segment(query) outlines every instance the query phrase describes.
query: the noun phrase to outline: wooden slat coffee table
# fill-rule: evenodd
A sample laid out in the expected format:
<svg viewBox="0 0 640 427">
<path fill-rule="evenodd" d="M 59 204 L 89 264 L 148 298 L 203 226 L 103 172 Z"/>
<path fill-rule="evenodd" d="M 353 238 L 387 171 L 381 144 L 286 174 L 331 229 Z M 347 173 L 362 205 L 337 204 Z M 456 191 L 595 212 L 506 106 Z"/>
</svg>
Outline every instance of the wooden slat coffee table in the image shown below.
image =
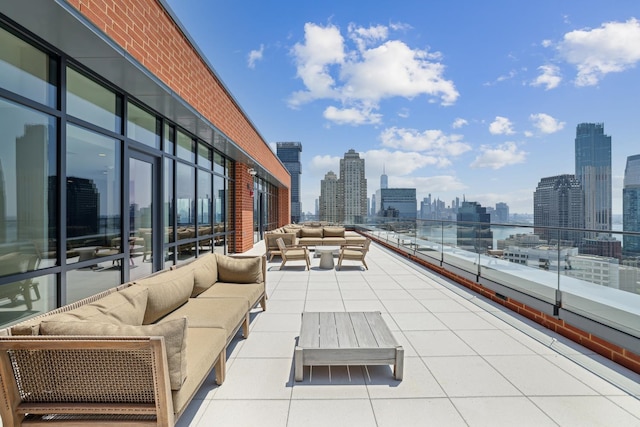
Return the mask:
<svg viewBox="0 0 640 427">
<path fill-rule="evenodd" d="M 295 381 L 303 381 L 303 366 L 372 365 L 394 365 L 394 378 L 402 381 L 403 373 L 403 348 L 398 344 L 382 317 L 380 312 L 303 312 L 301 329 L 298 344 L 295 349 Z"/>
</svg>

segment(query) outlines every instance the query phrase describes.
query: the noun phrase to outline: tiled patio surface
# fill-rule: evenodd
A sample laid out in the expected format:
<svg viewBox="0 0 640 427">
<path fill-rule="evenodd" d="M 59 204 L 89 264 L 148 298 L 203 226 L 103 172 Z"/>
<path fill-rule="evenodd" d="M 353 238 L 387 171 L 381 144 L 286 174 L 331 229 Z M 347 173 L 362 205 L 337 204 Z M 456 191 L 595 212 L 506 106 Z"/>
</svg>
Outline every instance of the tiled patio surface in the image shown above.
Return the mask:
<svg viewBox="0 0 640 427">
<path fill-rule="evenodd" d="M 279 258 L 268 264 L 267 289 L 269 298 L 266 313 L 256 309 L 252 315 L 250 337 L 246 340 L 237 337 L 229 349 L 226 382 L 218 388 L 210 377 L 179 422 L 179 426 L 243 426 L 258 425 L 262 427 L 363 426 L 640 426 L 640 377 L 563 338 L 448 281 L 376 245 L 372 246 L 367 258 L 368 272 L 353 262 L 346 262 L 341 271 L 318 269 L 319 258 L 313 258 L 311 271 L 303 271 L 303 262 L 292 262 L 279 272 Z M 293 357 L 302 311 L 379 311 L 405 350 L 404 381 L 393 380 L 392 367 L 350 367 L 350 382 L 345 367 L 331 367 L 331 380 L 327 367 L 314 367 L 311 378 L 306 366 L 304 382 L 295 382 Z M 260 242 L 253 252 L 259 252 L 264 246 Z"/>
</svg>

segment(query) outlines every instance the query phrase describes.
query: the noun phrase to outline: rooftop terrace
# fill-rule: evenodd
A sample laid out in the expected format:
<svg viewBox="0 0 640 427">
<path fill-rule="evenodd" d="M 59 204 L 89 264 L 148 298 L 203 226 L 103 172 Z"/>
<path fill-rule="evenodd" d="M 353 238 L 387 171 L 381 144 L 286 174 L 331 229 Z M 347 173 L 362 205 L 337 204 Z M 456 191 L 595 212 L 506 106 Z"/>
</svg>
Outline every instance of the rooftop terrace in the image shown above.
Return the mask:
<svg viewBox="0 0 640 427">
<path fill-rule="evenodd" d="M 269 264 L 266 283 L 269 300 L 266 312 L 253 311 L 249 339 L 235 339 L 228 350 L 227 378 L 223 386 L 216 386 L 211 377 L 179 421 L 178 426 L 244 426 L 258 422 L 262 426 L 438 426 L 525 426 L 640 426 L 640 376 L 428 270 L 421 267 L 374 243 L 367 257 L 368 272 L 354 262 L 345 262 L 341 271 L 318 269 L 319 259 L 313 257 L 311 271 L 303 270 L 303 262 L 291 262 L 280 272 L 278 258 Z M 350 381 L 346 367 L 314 367 L 311 375 L 307 366 L 303 382 L 295 382 L 293 357 L 302 311 L 379 311 L 405 351 L 404 379 L 400 382 L 393 379 L 391 366 L 350 367 Z M 265 246 L 259 242 L 252 251 L 259 254 Z"/>
</svg>

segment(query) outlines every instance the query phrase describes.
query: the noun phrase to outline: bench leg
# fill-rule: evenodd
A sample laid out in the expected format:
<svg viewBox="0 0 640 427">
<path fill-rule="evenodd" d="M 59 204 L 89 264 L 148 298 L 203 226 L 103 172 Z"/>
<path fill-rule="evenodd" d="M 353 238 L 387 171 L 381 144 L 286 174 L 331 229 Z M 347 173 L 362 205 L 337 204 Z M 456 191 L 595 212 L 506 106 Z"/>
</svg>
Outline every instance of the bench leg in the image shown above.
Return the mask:
<svg viewBox="0 0 640 427">
<path fill-rule="evenodd" d="M 265 293 L 261 299 L 260 300 L 260 304 L 263 311 L 266 311 L 266 299 L 267 301 L 266 291 Z"/>
<path fill-rule="evenodd" d="M 250 316 L 249 312 L 247 312 L 245 316 L 245 318 L 242 325 L 243 332 L 243 336 L 245 339 L 248 338 L 249 334 Z"/>
<path fill-rule="evenodd" d="M 298 347 L 296 347 L 294 352 L 295 366 L 295 381 L 303 381 L 303 374 L 304 376 L 303 367 L 303 352 L 302 348 Z"/>
<path fill-rule="evenodd" d="M 404 351 L 402 347 L 397 347 L 396 350 L 396 358 L 394 366 L 394 376 L 396 380 L 401 381 L 403 378 L 404 356 Z"/>
<path fill-rule="evenodd" d="M 220 354 L 219 358 L 215 365 L 216 385 L 222 385 L 225 379 L 226 371 L 226 346 Z"/>
</svg>

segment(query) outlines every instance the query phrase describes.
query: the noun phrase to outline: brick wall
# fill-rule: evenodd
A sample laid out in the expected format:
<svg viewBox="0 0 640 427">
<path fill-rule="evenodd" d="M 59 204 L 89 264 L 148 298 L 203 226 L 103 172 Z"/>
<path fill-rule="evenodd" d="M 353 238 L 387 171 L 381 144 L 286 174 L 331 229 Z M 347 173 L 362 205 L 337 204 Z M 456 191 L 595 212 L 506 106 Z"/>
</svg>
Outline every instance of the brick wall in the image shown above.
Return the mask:
<svg viewBox="0 0 640 427">
<path fill-rule="evenodd" d="M 274 154 L 226 90 L 161 5 L 157 0 L 68 0 L 77 10 L 134 57 L 138 61 L 240 146 L 281 182 L 290 188 L 290 176 Z M 253 209 L 246 209 L 245 204 L 247 197 L 241 192 L 236 197 L 241 201 L 238 206 L 237 223 L 243 228 L 236 228 L 241 248 L 251 248 L 244 243 L 244 235 L 251 235 Z M 285 206 L 279 214 L 289 210 L 288 189 Z M 289 220 L 290 216 L 278 218 L 278 223 Z M 279 194 L 279 202 L 282 207 L 285 199 Z M 246 171 L 245 165 L 239 165 L 238 169 Z M 247 187 L 240 185 L 241 190 Z"/>
</svg>

